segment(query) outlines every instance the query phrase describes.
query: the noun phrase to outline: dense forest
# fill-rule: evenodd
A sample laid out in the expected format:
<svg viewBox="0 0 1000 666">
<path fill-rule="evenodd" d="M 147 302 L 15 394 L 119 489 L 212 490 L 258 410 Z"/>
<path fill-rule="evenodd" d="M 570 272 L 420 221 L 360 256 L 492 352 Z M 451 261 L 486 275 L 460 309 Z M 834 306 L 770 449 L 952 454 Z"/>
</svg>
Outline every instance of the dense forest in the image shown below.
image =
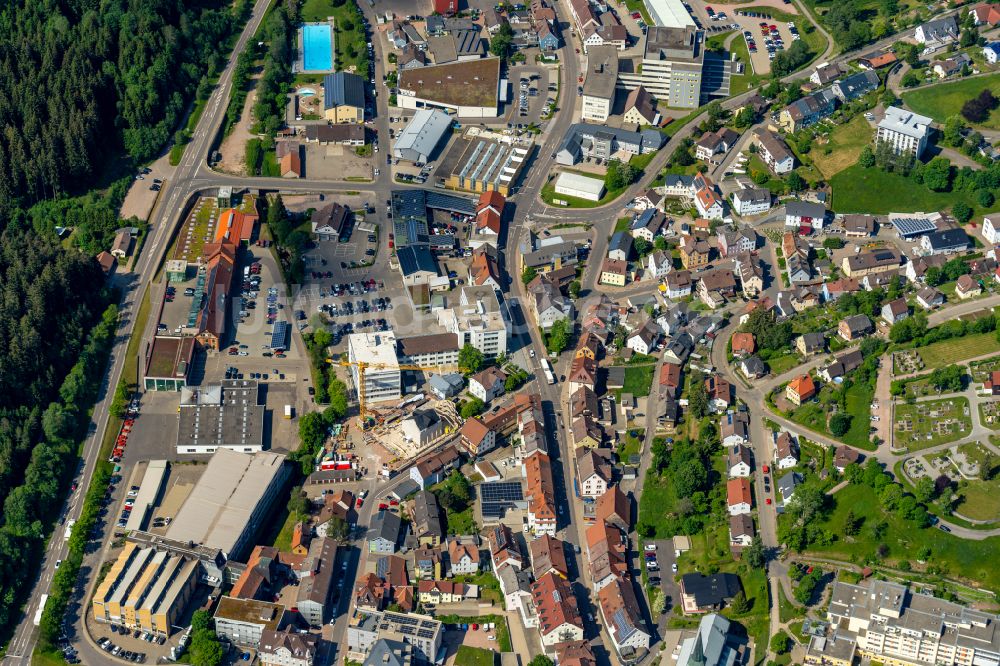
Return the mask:
<svg viewBox="0 0 1000 666">
<path fill-rule="evenodd" d="M 246 0 L 239 2 L 234 10 L 229 3 L 207 0 L 16 0 L 5 4 L 0 14 L 0 160 L 0 201 L 24 206 L 68 192 L 89 189 L 95 174 L 123 152 L 136 161 L 148 160 L 169 143 L 201 78 L 221 70 L 226 60 L 226 44 L 236 22 L 253 6 Z"/>
<path fill-rule="evenodd" d="M 0 559 L 0 627 L 12 630 L 51 528 L 58 517 L 101 384 L 119 320 L 115 299 L 93 257 L 108 246 L 115 229 L 122 225 L 118 211 L 131 180 L 130 167 L 156 156 L 172 139 L 196 90 L 203 92 L 226 64 L 232 36 L 243 26 L 253 5 L 249 0 L 8 0 L 0 9 L 0 235 Z M 57 574 L 42 634 L 53 639 L 82 554 L 86 531 L 71 540 L 70 557 Z M 52 231 L 57 226 L 74 228 L 70 248 L 60 244 Z M 80 523 L 94 519 L 90 495 Z"/>
<path fill-rule="evenodd" d="M 68 250 L 27 230 L 8 228 L 0 237 L 0 458 L 0 559 L 0 626 L 9 626 L 23 587 L 33 579 L 26 574 L 35 565 L 46 534 L 58 512 L 67 479 L 73 472 L 78 442 L 85 429 L 106 361 L 106 352 L 117 322 L 117 312 L 108 315 L 103 326 L 94 327 L 109 299 L 102 272 L 90 256 Z M 102 329 L 101 341 L 95 342 L 96 329 Z"/>
</svg>

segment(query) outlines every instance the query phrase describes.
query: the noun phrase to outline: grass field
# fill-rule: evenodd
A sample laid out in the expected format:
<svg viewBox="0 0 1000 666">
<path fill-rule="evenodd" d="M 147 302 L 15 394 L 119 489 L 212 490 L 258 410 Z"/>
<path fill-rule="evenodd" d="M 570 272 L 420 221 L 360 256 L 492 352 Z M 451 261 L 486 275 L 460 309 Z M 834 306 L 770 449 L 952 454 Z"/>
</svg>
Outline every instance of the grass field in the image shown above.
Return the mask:
<svg viewBox="0 0 1000 666">
<path fill-rule="evenodd" d="M 622 439 L 617 451 L 620 460 L 628 461 L 631 455 L 639 455 L 641 447 L 640 438 L 644 432 L 643 428 L 629 429 Z M 635 432 L 635 437 L 631 434 Z"/>
<path fill-rule="evenodd" d="M 649 395 L 655 369 L 655 365 L 628 366 L 625 371 L 624 385 L 621 392 L 624 393 L 630 393 L 637 397 L 643 397 Z"/>
<path fill-rule="evenodd" d="M 998 341 L 995 333 L 983 333 L 937 342 L 919 349 L 919 353 L 923 360 L 926 369 L 932 369 L 993 352 L 1000 351 L 1000 341 Z"/>
<path fill-rule="evenodd" d="M 886 214 L 890 212 L 940 211 L 948 210 L 959 201 L 967 203 L 973 210 L 974 218 L 997 209 L 996 204 L 987 210 L 979 206 L 974 196 L 962 191 L 946 192 L 933 192 L 905 176 L 886 172 L 876 168 L 865 169 L 855 164 L 844 169 L 829 179 L 833 197 L 833 204 L 839 212 L 850 213 L 858 212 L 876 214 Z"/>
<path fill-rule="evenodd" d="M 893 512 L 885 512 L 871 487 L 861 485 L 849 485 L 833 496 L 835 507 L 826 521 L 820 522 L 817 526 L 836 535 L 841 533 L 845 517 L 849 510 L 864 521 L 862 529 L 851 543 L 840 538 L 827 546 L 812 546 L 811 552 L 852 562 L 872 561 L 893 564 L 901 560 L 916 561 L 918 552 L 927 545 L 932 551 L 930 563 L 939 568 L 943 576 L 957 578 L 993 590 L 1000 590 L 1000 567 L 996 567 L 996 554 L 1000 545 L 1000 537 L 993 537 L 979 541 L 962 539 L 933 528 L 915 529 L 913 523 L 903 519 Z M 880 540 L 874 540 L 869 526 L 884 520 L 888 527 Z M 883 543 L 890 549 L 886 557 L 879 557 L 876 552 L 879 543 Z"/>
<path fill-rule="evenodd" d="M 874 393 L 870 386 L 859 384 L 854 384 L 846 391 L 846 412 L 852 416 L 851 426 L 847 433 L 840 438 L 844 443 L 859 448 L 872 450 L 869 436 L 871 405 Z"/>
<path fill-rule="evenodd" d="M 461 664 L 471 666 L 493 666 L 495 659 L 495 653 L 485 649 L 463 645 L 459 647 L 456 656 L 456 664 Z"/>
<path fill-rule="evenodd" d="M 907 446 L 911 452 L 958 440 L 969 435 L 972 426 L 968 399 L 963 396 L 896 406 L 893 426 L 895 433 L 895 445 L 898 447 Z"/>
<path fill-rule="evenodd" d="M 926 87 L 902 94 L 902 98 L 906 105 L 914 111 L 932 118 L 938 122 L 943 122 L 950 116 L 959 114 L 962 106 L 965 102 L 977 96 L 981 91 L 988 89 L 1000 96 L 1000 73 L 977 77 L 973 77 Z M 1000 109 L 992 111 L 988 119 L 979 126 L 989 129 L 1000 129 Z"/>
<path fill-rule="evenodd" d="M 958 514 L 972 520 L 996 522 L 1000 516 L 1000 480 L 994 478 L 991 482 L 978 480 L 965 482 L 967 484 L 958 491 L 960 502 L 955 509 Z"/>
<path fill-rule="evenodd" d="M 800 361 L 796 353 L 790 351 L 790 353 L 770 358 L 766 362 L 770 370 L 772 375 L 780 375 L 790 370 L 798 365 Z"/>
<path fill-rule="evenodd" d="M 835 174 L 856 163 L 863 148 L 871 142 L 873 131 L 861 113 L 850 121 L 835 128 L 828 136 L 828 142 L 824 144 L 815 144 L 809 154 L 814 164 L 825 177 L 830 178 Z"/>
</svg>

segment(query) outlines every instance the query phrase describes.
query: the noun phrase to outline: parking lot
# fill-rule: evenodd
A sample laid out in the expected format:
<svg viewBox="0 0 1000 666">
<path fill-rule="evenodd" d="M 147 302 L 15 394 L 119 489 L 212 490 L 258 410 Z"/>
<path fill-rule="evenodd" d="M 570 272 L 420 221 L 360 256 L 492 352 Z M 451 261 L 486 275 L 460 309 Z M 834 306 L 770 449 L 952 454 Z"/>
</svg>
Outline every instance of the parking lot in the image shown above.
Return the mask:
<svg viewBox="0 0 1000 666">
<path fill-rule="evenodd" d="M 539 122 L 545 110 L 547 104 L 556 102 L 556 81 L 550 81 L 548 69 L 543 67 L 531 66 L 527 67 L 513 67 L 509 74 L 512 88 L 510 102 L 505 118 L 508 123 L 515 124 L 529 124 Z"/>
<path fill-rule="evenodd" d="M 736 39 L 743 39 L 747 44 L 754 73 L 759 74 L 768 74 L 771 70 L 771 60 L 780 52 L 790 47 L 792 43 L 800 38 L 799 33 L 794 21 L 786 22 L 771 18 L 766 11 L 762 12 L 755 11 L 747 12 L 738 11 L 734 17 L 742 32 Z"/>
</svg>

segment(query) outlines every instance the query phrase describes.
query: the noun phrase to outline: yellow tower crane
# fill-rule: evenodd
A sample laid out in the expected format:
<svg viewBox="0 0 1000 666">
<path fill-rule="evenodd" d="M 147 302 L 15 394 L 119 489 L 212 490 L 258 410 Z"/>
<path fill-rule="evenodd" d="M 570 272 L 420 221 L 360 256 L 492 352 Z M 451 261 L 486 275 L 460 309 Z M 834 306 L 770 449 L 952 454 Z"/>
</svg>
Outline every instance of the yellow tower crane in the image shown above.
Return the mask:
<svg viewBox="0 0 1000 666">
<path fill-rule="evenodd" d="M 408 364 L 397 364 L 377 363 L 361 361 L 335 360 L 328 358 L 327 363 L 348 367 L 356 367 L 358 371 L 357 389 L 359 405 L 359 423 L 364 430 L 368 427 L 368 418 L 371 412 L 368 408 L 364 389 L 365 385 L 365 373 L 367 369 L 392 369 L 424 371 L 441 371 L 449 369 L 438 366 L 433 367 Z"/>
</svg>

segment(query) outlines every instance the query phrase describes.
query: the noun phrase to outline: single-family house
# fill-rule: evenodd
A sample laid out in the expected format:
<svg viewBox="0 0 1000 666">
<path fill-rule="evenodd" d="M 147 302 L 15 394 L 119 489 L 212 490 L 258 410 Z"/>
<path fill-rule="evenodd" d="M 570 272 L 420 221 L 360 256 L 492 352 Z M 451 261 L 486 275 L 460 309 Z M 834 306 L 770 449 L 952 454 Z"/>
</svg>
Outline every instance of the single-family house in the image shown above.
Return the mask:
<svg viewBox="0 0 1000 666">
<path fill-rule="evenodd" d="M 731 546 L 740 548 L 748 546 L 752 543 L 753 539 L 756 535 L 752 517 L 748 514 L 743 513 L 730 516 L 730 542 Z"/>
<path fill-rule="evenodd" d="M 747 412 L 743 411 L 737 412 L 728 412 L 721 417 L 720 426 L 720 435 L 724 446 L 729 447 L 740 445 L 746 445 L 749 441 L 749 416 Z"/>
<path fill-rule="evenodd" d="M 918 292 L 916 299 L 918 304 L 926 310 L 930 310 L 940 306 L 945 302 L 944 295 L 936 289 L 931 287 L 925 287 Z"/>
<path fill-rule="evenodd" d="M 767 368 L 763 361 L 756 355 L 752 355 L 739 361 L 739 366 L 740 372 L 749 379 L 757 379 L 767 374 Z"/>
<path fill-rule="evenodd" d="M 961 275 L 956 282 L 955 291 L 956 296 L 961 300 L 977 297 L 982 294 L 982 288 L 977 280 L 973 279 L 970 275 Z"/>
<path fill-rule="evenodd" d="M 796 340 L 796 348 L 802 355 L 807 356 L 825 351 L 826 341 L 825 337 L 823 333 L 815 332 L 811 332 L 800 335 Z"/>
<path fill-rule="evenodd" d="M 846 318 L 840 321 L 838 325 L 838 333 L 840 337 L 847 341 L 852 341 L 869 334 L 873 331 L 872 321 L 864 314 L 857 314 Z"/>
<path fill-rule="evenodd" d="M 901 297 L 884 304 L 881 311 L 881 318 L 890 326 L 903 320 L 909 316 L 909 308 L 905 298 Z"/>
<path fill-rule="evenodd" d="M 729 478 L 749 477 L 752 471 L 752 460 L 750 448 L 744 445 L 739 444 L 727 450 L 727 465 Z"/>
<path fill-rule="evenodd" d="M 774 463 L 778 469 L 786 469 L 794 467 L 798 464 L 799 458 L 799 452 L 797 442 L 788 431 L 782 431 L 774 434 Z"/>
<path fill-rule="evenodd" d="M 748 332 L 738 332 L 733 334 L 731 341 L 732 352 L 735 357 L 740 358 L 753 354 L 756 348 L 753 334 Z"/>
<path fill-rule="evenodd" d="M 469 379 L 469 391 L 474 397 L 478 398 L 487 404 L 504 393 L 507 374 L 495 366 L 491 366 L 473 375 Z"/>
<path fill-rule="evenodd" d="M 812 398 L 816 393 L 816 386 L 813 380 L 807 373 L 791 380 L 786 387 L 785 395 L 788 400 L 796 405 L 800 405 L 804 402 Z"/>
<path fill-rule="evenodd" d="M 727 486 L 727 506 L 729 514 L 733 516 L 743 514 L 749 514 L 753 507 L 751 487 L 750 482 L 747 478 L 741 477 L 728 479 Z"/>
</svg>

